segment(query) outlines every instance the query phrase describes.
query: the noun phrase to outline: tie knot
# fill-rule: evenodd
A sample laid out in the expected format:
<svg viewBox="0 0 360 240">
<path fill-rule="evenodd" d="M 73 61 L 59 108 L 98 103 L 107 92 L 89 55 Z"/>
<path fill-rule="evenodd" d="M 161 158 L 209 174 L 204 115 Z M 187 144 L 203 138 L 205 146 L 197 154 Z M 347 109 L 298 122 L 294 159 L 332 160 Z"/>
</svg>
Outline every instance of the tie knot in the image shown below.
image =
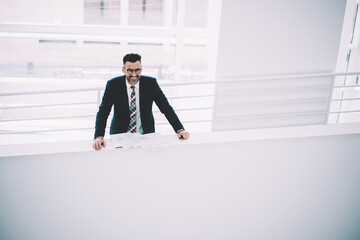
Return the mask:
<svg viewBox="0 0 360 240">
<path fill-rule="evenodd" d="M 135 86 L 131 86 L 131 89 L 134 90 L 135 90 Z"/>
</svg>

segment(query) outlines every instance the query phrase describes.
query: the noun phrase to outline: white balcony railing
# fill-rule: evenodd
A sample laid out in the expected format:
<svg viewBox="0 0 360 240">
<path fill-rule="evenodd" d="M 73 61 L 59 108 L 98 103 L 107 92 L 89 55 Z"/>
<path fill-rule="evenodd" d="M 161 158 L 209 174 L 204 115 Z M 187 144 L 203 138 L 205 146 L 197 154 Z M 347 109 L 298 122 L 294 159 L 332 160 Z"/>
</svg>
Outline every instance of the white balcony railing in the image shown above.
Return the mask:
<svg viewBox="0 0 360 240">
<path fill-rule="evenodd" d="M 358 79 L 360 72 L 351 73 L 331 73 L 232 79 L 218 79 L 214 81 L 164 82 L 160 84 L 184 124 L 192 131 L 211 131 L 290 126 L 294 126 L 351 122 L 360 122 L 360 87 Z M 81 88 L 12 92 L 0 92 L 0 136 L 22 134 L 43 134 L 53 132 L 86 130 L 91 131 L 94 127 L 95 116 L 100 103 L 104 87 L 94 87 L 90 88 Z M 166 125 L 166 120 L 161 118 L 158 110 L 154 109 L 157 126 Z M 198 94 L 188 94 L 188 90 L 196 87 Z M 206 123 L 208 127 L 201 130 L 200 126 Z M 25 99 L 37 99 L 41 100 L 33 102 Z"/>
</svg>

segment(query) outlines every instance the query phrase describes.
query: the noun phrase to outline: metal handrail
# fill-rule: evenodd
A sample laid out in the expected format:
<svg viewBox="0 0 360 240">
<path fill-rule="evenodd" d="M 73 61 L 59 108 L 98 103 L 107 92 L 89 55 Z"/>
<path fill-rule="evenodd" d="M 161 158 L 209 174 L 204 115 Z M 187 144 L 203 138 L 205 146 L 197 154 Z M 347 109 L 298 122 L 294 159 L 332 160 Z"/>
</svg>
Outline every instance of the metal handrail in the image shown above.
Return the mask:
<svg viewBox="0 0 360 240">
<path fill-rule="evenodd" d="M 301 116 L 318 115 L 329 114 L 350 113 L 360 113 L 360 109 L 355 111 L 343 111 L 329 112 L 329 113 L 324 111 L 318 112 L 307 112 L 303 113 L 285 114 L 260 115 L 251 115 L 244 117 L 220 118 L 216 120 L 220 121 L 237 120 L 262 119 L 288 117 Z M 84 128 L 71 128 L 67 129 L 67 128 L 60 129 L 42 130 L 25 131 L 7 132 L 0 132 L 0 135 L 9 134 L 26 134 L 35 133 L 56 132 L 66 131 L 85 130 L 92 130 L 95 128 L 91 127 L 86 127 Z M 205 120 L 199 120 L 183 121 L 184 124 L 190 123 L 211 122 L 212 120 L 213 119 L 209 119 Z M 167 122 L 160 122 L 155 125 L 163 125 L 167 124 Z M 59 118 L 55 118 L 53 119 L 57 119 Z M 108 126 L 107 129 L 109 128 Z"/>
<path fill-rule="evenodd" d="M 326 102 L 330 101 L 332 102 L 341 101 L 345 101 L 360 100 L 360 98 L 353 98 L 335 99 L 325 98 L 323 99 L 316 99 L 299 101 L 269 102 L 263 102 L 248 104 L 242 104 L 234 106 L 218 106 L 218 108 L 222 108 L 229 107 L 227 108 L 238 107 L 254 106 L 265 105 L 270 105 L 293 104 L 307 103 L 322 102 Z M 9 106 L 1 107 L 0 105 L 0 110 L 3 109 L 10 109 L 29 108 L 52 107 L 68 106 L 79 105 L 84 105 L 97 104 L 97 102 L 76 102 L 72 103 L 68 103 L 52 104 L 37 105 L 15 106 Z M 168 97 L 168 99 L 177 99 L 198 98 L 208 97 L 221 96 L 228 96 L 230 95 L 220 94 L 213 94 L 211 95 L 206 95 L 188 96 L 172 97 Z M 177 109 L 177 111 L 182 111 L 200 109 L 214 109 L 209 107 L 210 108 L 199 108 L 181 109 Z M 233 95 L 237 95 L 239 94 L 235 94 Z M 158 111 L 153 111 L 156 112 Z"/>
<path fill-rule="evenodd" d="M 296 75 L 278 76 L 262 77 L 242 78 L 238 78 L 230 79 L 232 78 L 214 80 L 210 81 L 197 81 L 175 82 L 161 82 L 161 86 L 164 87 L 179 86 L 194 85 L 217 84 L 226 84 L 240 82 L 256 81 L 273 80 L 285 80 L 303 78 L 307 79 L 317 77 L 330 77 L 343 76 L 360 75 L 360 72 L 349 72 L 345 73 L 326 73 L 310 74 Z M 26 95 L 44 94 L 55 93 L 83 92 L 92 91 L 96 91 L 103 90 L 103 87 L 98 87 L 94 88 L 84 88 L 70 89 L 52 90 L 34 91 L 18 92 L 14 92 L 0 93 L 0 97 L 3 96 Z M 338 87 L 348 87 L 345 85 L 343 86 L 335 86 Z M 359 85 L 350 85 L 353 86 L 359 87 Z"/>
<path fill-rule="evenodd" d="M 94 91 L 103 90 L 103 88 L 98 87 L 96 88 L 84 88 L 70 89 L 52 90 L 33 91 L 19 92 L 14 92 L 0 93 L 0 97 L 5 96 L 11 96 L 26 95 L 30 95 L 45 94 L 62 93 L 81 92 L 87 92 Z"/>
<path fill-rule="evenodd" d="M 336 111 L 328 112 L 324 111 L 316 112 L 308 112 L 292 114 L 287 114 L 283 115 L 275 116 L 277 114 L 265 115 L 248 115 L 249 119 L 258 118 L 267 118 L 287 116 L 303 116 L 307 115 L 324 114 L 330 114 L 349 113 L 353 113 L 360 112 L 360 108 L 359 110 L 345 111 Z M 93 115 L 88 115 L 66 116 L 57 116 L 51 117 L 33 118 L 11 119 L 4 119 L 0 120 L 0 122 L 8 122 L 29 121 L 49 120 L 62 119 L 68 119 L 89 118 L 95 118 L 96 114 L 91 114 Z M 205 108 L 181 109 L 177 109 L 177 112 L 183 111 L 187 111 L 210 110 L 215 108 L 213 107 L 203 107 Z M 235 108 L 239 106 L 223 106 L 221 107 L 217 107 L 220 108 Z M 233 120 L 233 118 L 226 118 L 226 119 L 231 120 Z M 254 117 L 256 116 L 267 116 L 265 117 Z M 161 111 L 153 111 L 158 113 Z M 110 117 L 113 115 L 111 114 L 108 116 Z M 218 119 L 216 120 L 220 120 L 222 119 Z"/>
<path fill-rule="evenodd" d="M 98 102 L 76 102 L 74 103 L 69 103 L 51 104 L 35 105 L 17 106 L 9 106 L 1 107 L 0 105 L 0 110 L 3 109 L 12 109 L 27 108 L 31 108 L 48 107 L 52 107 L 65 106 L 82 105 L 95 104 Z"/>
</svg>

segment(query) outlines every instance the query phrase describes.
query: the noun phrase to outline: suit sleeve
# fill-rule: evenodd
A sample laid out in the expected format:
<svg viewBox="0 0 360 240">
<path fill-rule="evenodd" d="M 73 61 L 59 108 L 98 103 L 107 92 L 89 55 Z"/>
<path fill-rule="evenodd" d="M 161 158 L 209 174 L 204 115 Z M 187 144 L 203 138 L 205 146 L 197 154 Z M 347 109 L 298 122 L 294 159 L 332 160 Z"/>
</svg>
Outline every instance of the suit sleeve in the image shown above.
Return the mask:
<svg viewBox="0 0 360 240">
<path fill-rule="evenodd" d="M 111 91 L 110 82 L 108 82 L 105 89 L 101 104 L 100 103 L 99 109 L 96 116 L 95 130 L 94 139 L 100 136 L 104 136 L 105 134 L 106 125 L 109 114 L 113 105 L 113 101 Z"/>
<path fill-rule="evenodd" d="M 166 97 L 155 79 L 154 84 L 154 100 L 160 111 L 164 114 L 168 121 L 170 123 L 174 130 L 176 132 L 181 129 L 185 129 L 184 128 L 178 117 L 173 109 L 169 103 Z"/>
</svg>

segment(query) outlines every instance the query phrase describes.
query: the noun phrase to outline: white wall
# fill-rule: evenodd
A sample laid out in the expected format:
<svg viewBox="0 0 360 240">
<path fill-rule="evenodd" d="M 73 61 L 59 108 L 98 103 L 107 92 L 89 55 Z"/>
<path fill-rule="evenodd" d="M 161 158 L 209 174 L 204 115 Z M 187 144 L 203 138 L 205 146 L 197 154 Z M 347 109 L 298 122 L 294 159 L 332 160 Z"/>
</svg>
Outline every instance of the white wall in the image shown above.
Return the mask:
<svg viewBox="0 0 360 240">
<path fill-rule="evenodd" d="M 335 71 L 346 1 L 342 0 L 269 0 L 249 1 L 243 0 L 237 1 L 223 0 L 216 79 L 231 78 L 242 78 L 258 76 L 263 76 L 304 74 Z M 323 124 L 327 122 L 329 105 L 328 98 L 331 97 L 332 77 L 311 78 L 298 77 L 279 81 L 275 78 L 271 80 L 261 81 L 245 81 L 235 84 L 217 84 L 216 91 L 215 109 L 213 127 L 214 131 L 224 130 L 291 126 L 315 124 Z"/>
<path fill-rule="evenodd" d="M 202 239 L 303 240 L 351 240 L 360 239 L 359 225 L 360 213 L 360 150 L 358 146 L 360 134 L 329 136 L 211 143 L 203 144 L 179 144 L 158 150 L 138 149 L 50 154 L 0 158 L 0 240 L 41 240 L 118 239 L 195 240 Z"/>
<path fill-rule="evenodd" d="M 346 0 L 261 0 L 255 1 L 241 0 L 237 1 L 223 0 L 220 33 L 217 72 L 217 78 L 262 75 L 276 75 L 321 72 L 331 72 L 335 70 L 345 8 Z"/>
</svg>

